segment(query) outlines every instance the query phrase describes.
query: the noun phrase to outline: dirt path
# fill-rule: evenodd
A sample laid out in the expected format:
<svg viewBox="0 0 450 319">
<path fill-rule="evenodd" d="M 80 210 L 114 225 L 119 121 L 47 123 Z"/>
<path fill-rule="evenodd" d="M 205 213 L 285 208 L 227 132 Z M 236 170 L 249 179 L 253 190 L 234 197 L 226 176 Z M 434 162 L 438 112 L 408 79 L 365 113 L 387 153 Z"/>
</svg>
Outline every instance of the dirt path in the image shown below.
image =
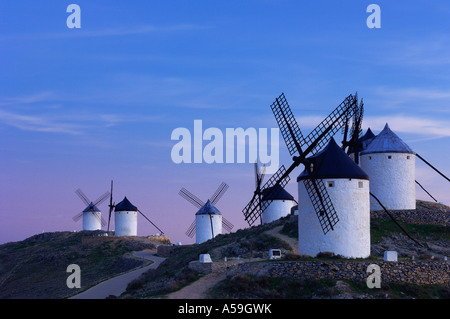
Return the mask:
<svg viewBox="0 0 450 319">
<path fill-rule="evenodd" d="M 298 239 L 293 238 L 283 234 L 279 233 L 283 226 L 279 226 L 274 228 L 273 228 L 265 232 L 266 233 L 270 235 L 278 238 L 286 242 L 290 245 L 293 250 L 294 253 L 298 254 L 298 250 L 299 248 L 298 243 Z"/>
<path fill-rule="evenodd" d="M 179 290 L 168 295 L 167 296 L 168 299 L 203 299 L 208 297 L 205 294 L 207 291 L 209 289 L 219 282 L 226 278 L 226 273 L 212 273 L 203 277 L 189 285 Z M 284 241 L 288 243 L 292 248 L 294 253 L 298 253 L 298 240 L 285 235 L 279 233 L 283 226 L 279 226 L 269 230 L 266 233 L 275 237 L 279 238 Z"/>
<path fill-rule="evenodd" d="M 217 283 L 225 279 L 227 274 L 219 273 L 211 273 L 201 278 L 189 285 L 183 288 L 168 295 L 167 296 L 168 299 L 206 299 L 205 293 L 208 289 L 212 287 Z"/>
</svg>

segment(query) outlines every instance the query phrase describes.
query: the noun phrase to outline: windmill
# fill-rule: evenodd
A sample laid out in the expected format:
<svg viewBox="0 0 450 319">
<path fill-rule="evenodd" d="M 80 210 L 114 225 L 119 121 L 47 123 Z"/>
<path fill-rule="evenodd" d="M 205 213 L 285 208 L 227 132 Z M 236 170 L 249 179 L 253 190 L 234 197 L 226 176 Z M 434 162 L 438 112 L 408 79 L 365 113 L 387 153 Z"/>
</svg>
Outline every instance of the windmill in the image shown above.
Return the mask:
<svg viewBox="0 0 450 319">
<path fill-rule="evenodd" d="M 179 195 L 198 208 L 195 219 L 186 231 L 186 235 L 191 238 L 196 234 L 196 243 L 201 243 L 212 238 L 222 233 L 222 226 L 230 233 L 234 225 L 222 216 L 221 212 L 214 206 L 224 194 L 229 187 L 226 183 L 222 182 L 213 195 L 205 203 L 196 196 L 183 187 L 179 192 Z"/>
<path fill-rule="evenodd" d="M 89 200 L 88 198 L 81 189 L 77 189 L 75 192 L 78 196 L 84 203 L 87 207 L 80 213 L 76 215 L 72 218 L 75 222 L 79 220 L 83 216 L 83 230 L 97 230 L 101 229 L 101 227 L 106 225 L 106 221 L 101 217 L 101 213 L 97 206 L 104 202 L 111 193 L 107 192 L 100 196 L 97 200 L 93 201 Z"/>
<path fill-rule="evenodd" d="M 306 157 L 313 155 L 322 149 L 336 132 L 344 127 L 347 119 L 353 116 L 357 99 L 351 94 L 344 99 L 339 106 L 314 129 L 308 136 L 304 138 L 286 99 L 283 92 L 271 106 L 272 111 L 275 117 L 290 154 L 293 158 L 293 162 L 287 170 L 283 164 L 279 169 L 262 187 L 262 191 L 268 189 L 272 194 L 281 188 L 275 186 L 280 185 L 283 189 L 290 179 L 289 174 L 297 167 L 302 163 L 308 172 L 312 175 L 314 168 Z M 339 220 L 329 196 L 322 180 L 311 178 L 304 182 L 315 210 L 324 234 L 334 229 L 334 226 Z M 251 225 L 260 217 L 262 212 L 270 205 L 271 201 L 261 201 L 258 196 L 254 195 L 243 211 L 245 220 Z"/>
<path fill-rule="evenodd" d="M 160 231 L 161 235 L 165 233 L 156 225 L 144 214 L 125 197 L 121 202 L 116 205 L 113 201 L 113 180 L 111 180 L 111 191 L 108 193 L 110 201 L 109 202 L 109 213 L 107 225 L 108 232 L 110 228 L 110 221 L 113 210 L 115 211 L 115 220 L 116 234 L 119 228 L 120 228 L 121 235 L 132 235 L 134 236 L 137 232 L 137 213 L 141 214 L 141 215 L 157 229 Z"/>
<path fill-rule="evenodd" d="M 296 203 L 295 198 L 279 185 L 277 185 L 273 188 L 268 188 L 262 189 L 261 186 L 265 176 L 265 164 L 260 168 L 256 160 L 254 165 L 255 177 L 255 185 L 254 198 L 258 196 L 258 201 L 261 209 L 260 220 L 261 225 L 277 220 L 290 214 L 292 208 Z M 264 210 L 261 207 L 265 201 L 270 201 L 270 205 L 265 205 Z"/>
</svg>

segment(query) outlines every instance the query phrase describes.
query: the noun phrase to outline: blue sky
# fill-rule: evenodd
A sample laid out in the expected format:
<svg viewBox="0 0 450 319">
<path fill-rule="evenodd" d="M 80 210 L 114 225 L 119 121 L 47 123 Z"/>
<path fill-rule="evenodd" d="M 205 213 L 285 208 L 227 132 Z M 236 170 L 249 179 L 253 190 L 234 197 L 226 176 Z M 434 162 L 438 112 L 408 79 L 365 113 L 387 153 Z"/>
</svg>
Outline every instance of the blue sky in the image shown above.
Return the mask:
<svg viewBox="0 0 450 319">
<path fill-rule="evenodd" d="M 71 218 L 85 207 L 73 192 L 79 187 L 93 200 L 108 189 L 110 180 L 115 179 L 117 201 L 126 196 L 175 241 L 192 242 L 183 234 L 194 218 L 195 208 L 178 196 L 179 188 L 185 187 L 205 201 L 224 180 L 231 187 L 217 206 L 237 228 L 246 227 L 241 211 L 251 197 L 254 180 L 252 164 L 174 164 L 171 160 L 171 132 L 178 127 L 193 129 L 193 120 L 201 119 L 205 128 L 268 128 L 277 127 L 269 106 L 280 93 L 284 92 L 304 133 L 308 133 L 348 95 L 356 91 L 365 101 L 364 129 L 370 126 L 377 134 L 386 122 L 415 151 L 450 175 L 449 153 L 450 121 L 450 3 L 446 1 L 217 1 L 7 1 L 0 2 L 0 205 L 8 208 L 0 214 L 0 242 L 19 240 L 42 231 L 81 229 Z M 448 183 L 418 161 L 416 177 L 438 200 L 450 204 Z M 381 29 L 368 29 L 366 8 L 372 2 L 381 7 Z M 66 8 L 73 2 L 81 7 L 81 29 L 68 29 Z M 142 218 L 137 232 L 143 235 L 157 231 Z M 283 142 L 280 138 L 280 162 L 287 165 L 291 162 Z M 295 183 L 291 183 L 287 189 L 296 196 Z M 427 195 L 418 190 L 417 197 L 428 200 Z M 293 171 L 292 182 L 301 171 Z"/>
</svg>

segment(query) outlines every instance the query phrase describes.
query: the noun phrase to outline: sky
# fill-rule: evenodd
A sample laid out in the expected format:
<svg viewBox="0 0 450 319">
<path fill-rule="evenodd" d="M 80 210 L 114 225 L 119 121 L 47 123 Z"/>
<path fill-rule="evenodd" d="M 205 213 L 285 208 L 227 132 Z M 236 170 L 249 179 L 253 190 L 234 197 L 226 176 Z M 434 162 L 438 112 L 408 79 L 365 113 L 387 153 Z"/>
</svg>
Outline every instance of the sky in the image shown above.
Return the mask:
<svg viewBox="0 0 450 319">
<path fill-rule="evenodd" d="M 195 240 L 185 235 L 197 209 L 177 194 L 183 186 L 205 202 L 223 181 L 230 186 L 216 206 L 237 229 L 248 227 L 241 213 L 254 191 L 253 163 L 174 163 L 170 153 L 177 142 L 171 139 L 172 132 L 179 127 L 194 132 L 194 120 L 201 120 L 204 128 L 217 128 L 224 132 L 228 128 L 277 128 L 270 106 L 283 91 L 304 134 L 308 133 L 349 95 L 357 92 L 365 107 L 363 129 L 371 128 L 377 135 L 386 124 L 415 151 L 449 176 L 450 101 L 450 2 L 446 0 L 346 1 L 254 0 L 127 1 L 79 0 L 15 1 L 8 0 L 0 2 L 0 208 L 0 243 L 22 240 L 37 233 L 52 231 L 81 230 L 82 224 L 71 219 L 86 207 L 74 192 L 79 188 L 93 201 L 107 190 L 114 179 L 114 202 L 119 202 L 125 196 L 170 237 L 172 242 L 191 243 Z M 445 180 L 417 159 L 416 179 L 441 202 L 450 204 L 450 186 Z M 374 3 L 380 6 L 381 28 L 369 28 L 367 6 Z M 69 28 L 67 7 L 73 3 L 80 7 L 81 28 Z M 143 218 L 138 217 L 138 236 L 153 234 L 159 232 Z M 280 164 L 289 165 L 292 161 L 280 133 L 279 142 Z M 286 189 L 297 198 L 296 176 L 302 172 L 300 166 L 291 175 L 291 180 Z M 417 188 L 417 199 L 431 200 L 424 192 Z M 104 203 L 99 206 L 105 216 L 109 207 Z"/>
</svg>

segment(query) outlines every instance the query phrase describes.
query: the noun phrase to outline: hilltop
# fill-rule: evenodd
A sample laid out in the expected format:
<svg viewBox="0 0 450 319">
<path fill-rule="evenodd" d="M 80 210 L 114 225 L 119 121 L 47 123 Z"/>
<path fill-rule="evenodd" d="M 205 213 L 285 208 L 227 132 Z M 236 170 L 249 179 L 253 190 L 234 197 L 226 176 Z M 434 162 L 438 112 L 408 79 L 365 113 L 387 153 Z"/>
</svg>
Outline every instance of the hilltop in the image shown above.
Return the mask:
<svg viewBox="0 0 450 319">
<path fill-rule="evenodd" d="M 291 278 L 278 278 L 224 272 L 219 275 L 207 274 L 190 266 L 198 260 L 200 254 L 209 253 L 214 262 L 222 262 L 226 258 L 233 263 L 268 263 L 269 249 L 280 248 L 283 256 L 281 262 L 304 261 L 348 261 L 331 254 L 324 254 L 315 258 L 298 255 L 297 222 L 295 216 L 288 216 L 272 223 L 239 230 L 232 233 L 219 235 L 201 244 L 173 246 L 167 238 L 98 236 L 104 232 L 96 231 L 42 233 L 18 242 L 0 245 L 0 298 L 68 298 L 76 292 L 66 287 L 67 266 L 73 263 L 78 264 L 82 270 L 82 287 L 86 288 L 109 278 L 143 265 L 144 261 L 133 256 L 132 252 L 148 249 L 156 251 L 166 259 L 157 269 L 148 271 L 129 284 L 126 292 L 119 298 L 168 298 L 190 294 L 189 287 L 196 290 L 203 298 L 361 298 L 404 298 L 408 297 L 423 298 L 450 298 L 450 286 L 432 285 L 423 286 L 399 284 L 383 284 L 384 290 L 367 292 L 363 284 L 342 280 L 298 280 Z M 372 256 L 368 260 L 382 261 L 384 250 L 396 250 L 399 254 L 399 260 L 411 260 L 413 255 L 416 261 L 442 260 L 446 256 L 450 256 L 450 207 L 418 200 L 417 210 L 407 212 L 392 212 L 411 236 L 423 244 L 422 248 L 403 234 L 387 215 L 379 212 L 372 212 L 371 229 Z"/>
<path fill-rule="evenodd" d="M 22 241 L 0 245 L 0 298 L 16 299 L 31 298 L 63 298 L 71 296 L 75 291 L 67 287 L 66 282 L 67 278 L 70 274 L 66 272 L 67 266 L 71 264 L 76 264 L 80 266 L 81 272 L 82 287 L 87 287 L 111 277 L 143 265 L 143 260 L 134 257 L 130 252 L 148 249 L 154 249 L 162 243 L 145 237 L 128 237 L 98 236 L 104 233 L 103 231 L 81 231 L 79 232 L 50 232 L 34 235 Z"/>
</svg>

